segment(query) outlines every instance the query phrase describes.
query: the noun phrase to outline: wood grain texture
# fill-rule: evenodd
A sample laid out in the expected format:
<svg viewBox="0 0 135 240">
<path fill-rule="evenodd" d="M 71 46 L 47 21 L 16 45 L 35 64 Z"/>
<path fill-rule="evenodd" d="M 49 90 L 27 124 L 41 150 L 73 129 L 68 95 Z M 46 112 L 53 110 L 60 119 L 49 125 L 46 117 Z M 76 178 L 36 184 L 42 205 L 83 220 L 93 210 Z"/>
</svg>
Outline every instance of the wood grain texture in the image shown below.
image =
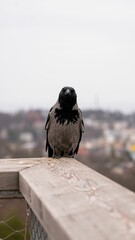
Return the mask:
<svg viewBox="0 0 135 240">
<path fill-rule="evenodd" d="M 52 240 L 89 240 L 87 239 L 96 240 L 135 240 L 135 194 L 87 167 L 74 159 L 60 158 L 62 159 L 46 159 L 40 164 L 21 171 L 19 175 L 20 189 L 21 192 L 26 199 L 35 214 Z"/>
<path fill-rule="evenodd" d="M 19 190 L 19 172 L 22 170 L 30 167 L 37 164 L 40 164 L 44 159 L 41 158 L 37 159 L 23 159 L 17 158 L 19 159 L 0 159 L 0 191 L 3 190 L 3 191 L 10 190 Z"/>
</svg>

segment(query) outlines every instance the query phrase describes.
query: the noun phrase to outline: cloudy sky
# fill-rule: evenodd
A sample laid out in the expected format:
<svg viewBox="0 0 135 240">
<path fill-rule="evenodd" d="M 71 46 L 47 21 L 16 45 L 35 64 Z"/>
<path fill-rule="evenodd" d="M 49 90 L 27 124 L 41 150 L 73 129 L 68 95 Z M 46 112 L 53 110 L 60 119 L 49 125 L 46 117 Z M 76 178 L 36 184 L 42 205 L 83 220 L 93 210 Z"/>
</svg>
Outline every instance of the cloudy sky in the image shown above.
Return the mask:
<svg viewBox="0 0 135 240">
<path fill-rule="evenodd" d="M 0 0 L 0 100 L 0 111 L 15 111 L 19 109 L 39 108 L 50 108 L 56 101 L 61 88 L 66 85 L 74 87 L 77 93 L 79 106 L 84 109 L 98 107 L 111 110 L 121 110 L 126 112 L 135 111 L 135 0 L 82 0 L 70 0 L 66 1 L 60 0 Z"/>
</svg>

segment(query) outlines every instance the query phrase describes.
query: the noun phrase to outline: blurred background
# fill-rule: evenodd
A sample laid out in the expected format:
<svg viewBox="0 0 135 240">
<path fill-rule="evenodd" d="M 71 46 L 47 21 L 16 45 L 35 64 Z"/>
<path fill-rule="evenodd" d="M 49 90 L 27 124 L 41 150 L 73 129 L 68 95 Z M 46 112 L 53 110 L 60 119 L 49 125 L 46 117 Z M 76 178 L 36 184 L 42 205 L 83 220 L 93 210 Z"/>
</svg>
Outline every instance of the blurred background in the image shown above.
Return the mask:
<svg viewBox="0 0 135 240">
<path fill-rule="evenodd" d="M 75 157 L 81 162 L 130 189 L 135 191 L 135 99 L 134 95 L 135 83 L 135 73 L 134 69 L 135 63 L 135 2 L 131 0 L 123 0 L 103 1 L 97 0 L 93 1 L 87 0 L 82 1 L 73 0 L 66 1 L 56 0 L 0 0 L 0 7 L 0 118 L 0 158 L 12 158 L 39 157 L 46 156 L 45 147 L 45 132 L 44 127 L 48 112 L 51 107 L 57 100 L 59 92 L 63 86 L 71 86 L 75 88 L 78 98 L 78 105 L 82 109 L 85 126 L 85 132 L 80 147 L 79 154 Z"/>
<path fill-rule="evenodd" d="M 135 61 L 135 21 L 135 2 L 131 0 L 117 0 L 109 1 L 105 0 L 87 1 L 89 0 L 80 1 L 74 0 L 66 2 L 61 0 L 56 1 L 54 0 L 47 1 L 39 0 L 0 0 L 0 79 L 1 83 L 0 94 L 0 158 L 33 157 L 45 156 L 45 134 L 44 127 L 48 111 L 57 100 L 59 92 L 63 86 L 70 86 L 74 87 L 77 93 L 79 106 L 82 110 L 85 124 L 85 131 L 79 153 L 77 159 L 82 162 L 133 190 L 135 190 L 134 170 L 135 152 L 135 99 L 134 95 L 135 83 L 135 73 L 134 69 Z"/>
</svg>

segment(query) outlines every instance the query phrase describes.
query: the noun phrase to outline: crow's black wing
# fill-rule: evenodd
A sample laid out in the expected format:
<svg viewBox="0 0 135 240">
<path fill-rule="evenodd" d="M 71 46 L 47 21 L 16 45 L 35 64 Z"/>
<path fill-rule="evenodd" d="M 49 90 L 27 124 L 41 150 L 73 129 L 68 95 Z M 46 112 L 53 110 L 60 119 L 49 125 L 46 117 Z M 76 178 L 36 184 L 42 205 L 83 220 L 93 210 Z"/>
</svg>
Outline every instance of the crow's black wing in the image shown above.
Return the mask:
<svg viewBox="0 0 135 240">
<path fill-rule="evenodd" d="M 46 136 L 46 152 L 48 149 L 48 157 L 52 157 L 53 153 L 53 151 L 51 147 L 50 146 L 48 139 L 48 133 L 50 122 L 50 113 L 52 109 L 53 108 L 51 108 L 48 114 L 48 116 L 45 124 Z"/>
<path fill-rule="evenodd" d="M 80 137 L 76 148 L 74 152 L 75 153 L 77 154 L 79 149 L 79 145 L 82 137 L 82 133 L 84 132 L 84 124 L 82 116 L 82 113 L 80 109 L 79 108 L 81 121 L 80 128 Z"/>
<path fill-rule="evenodd" d="M 52 112 L 53 106 L 49 111 L 45 125 L 45 130 L 48 130 L 49 126 L 50 116 L 51 110 Z"/>
</svg>

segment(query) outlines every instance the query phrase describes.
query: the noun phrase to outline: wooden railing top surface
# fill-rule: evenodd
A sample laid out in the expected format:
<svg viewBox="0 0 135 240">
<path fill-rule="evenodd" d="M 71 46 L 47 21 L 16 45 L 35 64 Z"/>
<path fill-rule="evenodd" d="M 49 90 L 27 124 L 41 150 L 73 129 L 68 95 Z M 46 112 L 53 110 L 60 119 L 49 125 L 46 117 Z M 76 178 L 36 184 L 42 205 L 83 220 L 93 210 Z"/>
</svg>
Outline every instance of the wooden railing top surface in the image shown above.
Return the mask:
<svg viewBox="0 0 135 240">
<path fill-rule="evenodd" d="M 44 158 L 35 158 L 31 159 L 23 158 L 19 158 L 15 159 L 0 159 L 0 190 L 9 190 L 7 191 L 19 190 L 19 172 L 32 166 L 39 164 L 43 161 Z"/>
<path fill-rule="evenodd" d="M 22 193 L 26 200 L 52 240 L 86 240 L 90 239 L 101 240 L 135 240 L 135 194 L 82 164 L 74 159 L 68 159 L 64 158 L 58 159 L 42 158 L 40 159 L 27 159 L 5 160 L 0 161 L 0 190 L 18 190 Z M 8 178 L 8 177 L 10 175 L 10 182 Z M 4 180 L 1 181 L 4 175 Z"/>
</svg>

